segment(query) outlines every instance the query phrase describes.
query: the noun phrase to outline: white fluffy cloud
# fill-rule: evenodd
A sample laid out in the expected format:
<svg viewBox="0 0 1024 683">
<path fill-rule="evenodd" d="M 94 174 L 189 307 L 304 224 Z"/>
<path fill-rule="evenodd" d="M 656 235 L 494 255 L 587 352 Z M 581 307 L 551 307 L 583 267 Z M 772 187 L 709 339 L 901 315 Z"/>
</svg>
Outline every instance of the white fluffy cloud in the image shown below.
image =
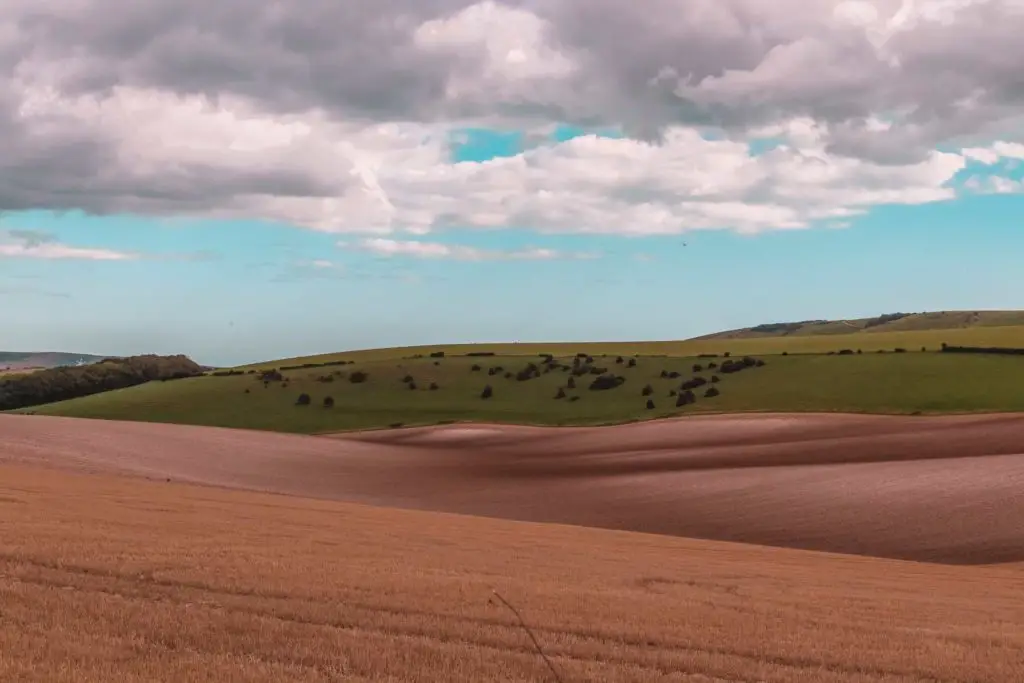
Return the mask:
<svg viewBox="0 0 1024 683">
<path fill-rule="evenodd" d="M 0 84 L 0 133 L 9 145 L 0 161 L 0 210 L 53 209 L 270 220 L 326 232 L 377 236 L 423 235 L 449 227 L 515 227 L 547 232 L 662 234 L 698 229 L 776 230 L 842 222 L 880 205 L 943 201 L 955 196 L 952 182 L 968 161 L 986 164 L 1023 157 L 1024 92 L 1018 87 L 1023 58 L 1024 0 L 652 0 L 641 5 L 613 0 L 482 0 L 385 0 L 371 5 L 309 0 L 258 8 L 239 1 L 145 0 L 128 12 L 104 12 L 98 0 L 55 4 L 44 13 L 25 0 L 0 9 L 0 67 L 12 76 Z M 584 137 L 481 163 L 452 163 L 452 135 L 472 124 L 524 129 L 532 139 L 558 122 L 619 129 L 623 139 Z"/>
<path fill-rule="evenodd" d="M 57 260 L 123 261 L 136 259 L 137 255 L 132 253 L 107 249 L 75 247 L 58 242 L 47 234 L 34 231 L 18 230 L 0 231 L 0 258 L 13 258 Z"/>
<path fill-rule="evenodd" d="M 580 259 L 596 258 L 597 254 L 585 253 L 566 253 L 551 249 L 531 248 L 516 250 L 497 250 L 414 240 L 398 240 L 383 238 L 366 238 L 354 244 L 340 242 L 338 246 L 365 251 L 386 257 L 402 256 L 420 259 L 436 259 L 477 262 L 482 261 Z"/>
</svg>

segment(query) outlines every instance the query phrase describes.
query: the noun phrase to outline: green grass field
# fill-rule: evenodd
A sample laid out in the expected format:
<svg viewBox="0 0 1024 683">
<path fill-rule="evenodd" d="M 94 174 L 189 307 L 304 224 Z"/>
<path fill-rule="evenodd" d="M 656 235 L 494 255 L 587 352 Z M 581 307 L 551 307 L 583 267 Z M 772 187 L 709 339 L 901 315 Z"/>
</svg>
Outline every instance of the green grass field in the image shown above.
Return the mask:
<svg viewBox="0 0 1024 683">
<path fill-rule="evenodd" d="M 988 412 L 1024 410 L 1024 357 L 911 351 L 906 353 L 867 353 L 858 356 L 814 355 L 761 356 L 767 365 L 720 376 L 720 396 L 706 399 L 698 388 L 696 404 L 678 408 L 668 392 L 693 375 L 692 364 L 724 359 L 639 356 L 635 369 L 614 363 L 615 357 L 595 357 L 595 364 L 628 378 L 623 386 L 601 392 L 586 389 L 594 376 L 576 377 L 578 401 L 553 399 L 558 388 L 565 385 L 569 374 L 558 370 L 524 382 L 486 374 L 488 368 L 499 365 L 514 372 L 531 360 L 520 356 L 458 357 L 409 359 L 365 361 L 356 364 L 286 371 L 287 386 L 272 382 L 266 388 L 256 375 L 210 376 L 145 385 L 19 411 L 40 414 L 194 424 L 311 433 L 382 427 L 401 422 L 407 426 L 452 421 L 487 421 L 543 425 L 601 424 L 697 413 L 732 411 L 830 411 L 890 413 Z M 355 370 L 369 372 L 369 381 L 357 385 L 337 376 L 331 384 L 317 381 L 322 375 Z M 657 409 L 647 411 L 641 389 L 650 382 Z M 493 385 L 494 397 L 484 401 L 478 396 L 486 384 Z M 295 406 L 300 393 L 310 394 L 312 406 Z M 418 390 L 409 390 L 402 380 L 407 373 L 415 378 Z M 681 372 L 678 379 L 660 379 L 661 370 Z M 336 400 L 333 409 L 321 406 L 325 395 Z M 430 382 L 438 382 L 439 390 L 427 390 Z M 481 372 L 471 372 L 473 363 L 482 366 Z"/>
<path fill-rule="evenodd" d="M 444 351 L 453 356 L 473 351 L 493 352 L 499 355 L 534 356 L 540 353 L 567 355 L 582 352 L 598 355 L 664 355 L 686 357 L 706 353 L 722 353 L 728 350 L 734 356 L 746 354 L 761 355 L 808 353 L 825 353 L 846 348 L 861 349 L 865 352 L 903 348 L 916 351 L 923 347 L 935 351 L 944 343 L 966 346 L 1024 347 L 1024 325 L 1018 326 L 983 326 L 954 329 L 881 332 L 862 332 L 845 335 L 818 335 L 737 339 L 699 339 L 678 341 L 490 344 L 445 345 L 385 348 L 344 352 L 280 360 L 273 363 L 284 365 L 345 360 L 364 362 L 399 359 L 417 354 L 426 355 L 434 351 Z M 268 362 L 239 366 L 245 369 L 264 367 Z"/>
</svg>

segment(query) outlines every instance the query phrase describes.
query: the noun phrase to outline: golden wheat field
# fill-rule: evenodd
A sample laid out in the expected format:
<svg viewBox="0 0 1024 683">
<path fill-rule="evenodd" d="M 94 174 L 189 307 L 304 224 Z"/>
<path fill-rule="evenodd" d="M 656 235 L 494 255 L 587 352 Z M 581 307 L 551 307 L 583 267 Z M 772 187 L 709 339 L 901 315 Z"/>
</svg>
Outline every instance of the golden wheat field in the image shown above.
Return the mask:
<svg viewBox="0 0 1024 683">
<path fill-rule="evenodd" d="M 642 534 L 383 508 L 139 479 L 3 465 L 0 470 L 0 680 L 93 683 L 157 681 L 221 682 L 230 681 L 483 681 L 922 682 L 1017 681 L 1024 670 L 1024 573 L 1014 568 L 945 566 L 691 540 Z M 493 590 L 517 610 L 530 630 L 526 631 Z M 554 673 L 536 651 L 531 633 L 551 662 Z"/>
</svg>

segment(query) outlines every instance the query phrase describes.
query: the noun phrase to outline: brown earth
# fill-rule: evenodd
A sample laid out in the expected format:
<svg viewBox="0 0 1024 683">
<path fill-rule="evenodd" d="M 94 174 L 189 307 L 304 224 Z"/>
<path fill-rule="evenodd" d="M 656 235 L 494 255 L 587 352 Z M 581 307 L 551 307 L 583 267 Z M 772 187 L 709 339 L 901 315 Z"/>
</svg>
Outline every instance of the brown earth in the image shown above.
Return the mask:
<svg viewBox="0 0 1024 683">
<path fill-rule="evenodd" d="M 28 416 L 0 416 L 0 462 L 65 467 L 390 506 L 439 510 L 521 520 L 555 522 L 701 538 L 950 563 L 973 564 L 1024 561 L 1024 416 L 894 417 L 821 415 L 704 416 L 610 428 L 530 428 L 483 426 L 380 431 L 323 438 L 195 427 Z"/>
<path fill-rule="evenodd" d="M 1019 569 L 935 565 L 386 508 L 0 464 L 0 681 L 23 683 L 222 683 L 227 682 L 539 683 L 556 681 L 513 613 L 497 601 L 494 591 L 516 608 L 564 683 L 1011 683 L 1024 673 L 1024 576 Z"/>
</svg>

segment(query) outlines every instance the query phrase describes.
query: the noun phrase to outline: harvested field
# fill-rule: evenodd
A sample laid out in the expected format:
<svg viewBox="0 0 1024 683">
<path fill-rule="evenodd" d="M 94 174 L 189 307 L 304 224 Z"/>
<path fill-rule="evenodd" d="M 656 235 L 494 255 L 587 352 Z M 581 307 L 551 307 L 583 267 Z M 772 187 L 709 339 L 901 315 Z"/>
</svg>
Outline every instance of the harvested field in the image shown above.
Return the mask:
<svg viewBox="0 0 1024 683">
<path fill-rule="evenodd" d="M 1024 560 L 1024 416 L 897 417 L 806 415 L 707 416 L 606 428 L 538 428 L 483 426 L 365 432 L 332 438 L 287 435 L 195 427 L 28 416 L 0 416 L 0 461 L 77 468 L 364 503 L 617 529 L 936 562 L 978 564 Z"/>
<path fill-rule="evenodd" d="M 51 683 L 280 681 L 538 682 L 555 680 L 512 614 L 492 599 L 494 589 L 518 609 L 564 681 L 615 683 L 689 682 L 770 683 L 1003 683 L 1020 679 L 1024 666 L 1024 576 L 1016 569 L 942 566 L 754 547 L 611 531 L 471 518 L 167 483 L 2 465 L 0 474 L 0 680 Z"/>
</svg>

